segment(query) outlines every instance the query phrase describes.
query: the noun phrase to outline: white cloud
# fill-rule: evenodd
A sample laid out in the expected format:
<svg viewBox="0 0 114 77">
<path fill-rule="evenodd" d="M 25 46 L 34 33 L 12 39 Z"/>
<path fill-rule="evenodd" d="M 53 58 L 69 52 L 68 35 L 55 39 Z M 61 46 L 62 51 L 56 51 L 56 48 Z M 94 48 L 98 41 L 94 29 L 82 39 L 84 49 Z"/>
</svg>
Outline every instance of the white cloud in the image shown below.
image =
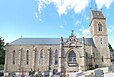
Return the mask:
<svg viewBox="0 0 114 77">
<path fill-rule="evenodd" d="M 37 12 L 35 12 L 35 16 L 38 20 L 39 18 L 39 21 L 42 21 L 41 17 L 40 19 Z"/>
<path fill-rule="evenodd" d="M 114 49 L 114 43 L 111 41 L 114 40 L 114 36 L 113 38 L 114 34 L 114 26 L 109 26 L 107 27 L 108 33 L 108 40 L 109 42 L 112 46 Z"/>
<path fill-rule="evenodd" d="M 85 20 L 89 20 L 89 16 L 85 18 L 87 19 Z"/>
<path fill-rule="evenodd" d="M 114 34 L 114 26 L 110 26 L 106 29 L 108 29 L 108 34 L 111 34 L 109 33 Z"/>
<path fill-rule="evenodd" d="M 84 29 L 84 26 L 83 25 L 79 27 L 81 28 L 79 30 L 81 33 Z"/>
<path fill-rule="evenodd" d="M 89 20 L 89 16 L 88 16 L 85 14 L 83 15 L 84 19 Z"/>
<path fill-rule="evenodd" d="M 35 17 L 38 18 L 38 14 L 39 13 L 35 12 Z"/>
<path fill-rule="evenodd" d="M 78 30 L 81 32 L 82 32 L 82 37 L 88 38 L 89 36 L 90 38 L 90 29 L 88 28 L 84 28 L 84 26 L 80 26 L 82 27 Z"/>
<path fill-rule="evenodd" d="M 52 0 L 34 0 L 37 2 L 38 6 L 38 11 L 40 15 L 42 12 L 42 8 L 43 8 L 47 7 L 45 6 L 51 3 L 49 2 Z"/>
<path fill-rule="evenodd" d="M 112 3 L 113 1 L 114 3 L 114 0 L 95 0 L 95 1 L 97 5 L 98 9 L 100 9 L 104 6 L 107 8 L 109 8 Z"/>
<path fill-rule="evenodd" d="M 90 31 L 88 27 L 87 29 L 83 29 L 82 34 L 82 36 L 88 38 L 86 37 L 90 37 Z"/>
<path fill-rule="evenodd" d="M 75 22 L 75 27 L 77 27 L 81 25 L 81 21 L 77 20 Z"/>
<path fill-rule="evenodd" d="M 66 14 L 68 14 L 66 13 L 70 10 L 72 10 L 76 13 L 79 13 L 83 10 L 88 6 L 89 0 L 82 0 L 84 1 L 80 0 L 37 0 L 38 4 L 38 10 L 41 15 L 41 11 L 43 7 L 45 8 L 47 6 L 52 3 L 54 4 L 57 9 L 57 11 L 59 15 Z"/>
<path fill-rule="evenodd" d="M 62 25 L 58 26 L 62 29 L 65 27 Z"/>
<path fill-rule="evenodd" d="M 42 21 L 42 19 L 39 19 L 39 21 Z"/>
<path fill-rule="evenodd" d="M 81 22 L 77 20 L 75 23 L 75 25 L 77 25 Z"/>
<path fill-rule="evenodd" d="M 80 37 L 81 38 L 82 37 L 80 33 L 76 33 L 76 37 L 79 38 Z"/>
</svg>

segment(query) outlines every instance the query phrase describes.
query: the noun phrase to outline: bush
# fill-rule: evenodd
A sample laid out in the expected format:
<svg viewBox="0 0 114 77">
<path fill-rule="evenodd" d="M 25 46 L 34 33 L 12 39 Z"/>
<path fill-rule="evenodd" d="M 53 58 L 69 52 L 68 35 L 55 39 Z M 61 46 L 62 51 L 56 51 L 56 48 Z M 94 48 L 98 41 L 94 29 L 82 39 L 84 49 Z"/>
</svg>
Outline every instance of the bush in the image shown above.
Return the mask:
<svg viewBox="0 0 114 77">
<path fill-rule="evenodd" d="M 50 76 L 53 77 L 54 77 L 54 75 Z"/>
<path fill-rule="evenodd" d="M 39 75 L 37 74 L 36 74 L 35 77 L 43 77 L 40 73 Z"/>
<path fill-rule="evenodd" d="M 95 67 L 96 68 L 100 67 L 96 64 Z"/>
<path fill-rule="evenodd" d="M 4 70 L 4 66 L 2 65 L 0 65 L 0 70 Z"/>
<path fill-rule="evenodd" d="M 92 64 L 87 65 L 89 66 L 89 70 L 91 70 L 95 69 Z"/>
</svg>

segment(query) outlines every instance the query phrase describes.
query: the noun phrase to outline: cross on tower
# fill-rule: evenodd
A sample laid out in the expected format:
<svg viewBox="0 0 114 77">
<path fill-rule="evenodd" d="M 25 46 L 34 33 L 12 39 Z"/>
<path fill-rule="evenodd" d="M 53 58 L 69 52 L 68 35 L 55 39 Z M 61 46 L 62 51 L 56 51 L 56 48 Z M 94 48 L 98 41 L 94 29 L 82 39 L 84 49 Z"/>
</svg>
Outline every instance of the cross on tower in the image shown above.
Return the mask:
<svg viewBox="0 0 114 77">
<path fill-rule="evenodd" d="M 72 34 L 74 31 L 75 30 L 72 30 Z"/>
<path fill-rule="evenodd" d="M 74 33 L 73 35 L 74 30 L 72 30 L 71 37 L 75 36 L 74 35 Z"/>
</svg>

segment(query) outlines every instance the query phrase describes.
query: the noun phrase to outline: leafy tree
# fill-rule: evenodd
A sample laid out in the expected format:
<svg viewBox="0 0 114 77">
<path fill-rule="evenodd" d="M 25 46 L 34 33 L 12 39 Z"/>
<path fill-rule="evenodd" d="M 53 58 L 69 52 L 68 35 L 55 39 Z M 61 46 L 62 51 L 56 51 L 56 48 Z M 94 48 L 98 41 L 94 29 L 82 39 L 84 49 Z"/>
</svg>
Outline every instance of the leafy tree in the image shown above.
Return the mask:
<svg viewBox="0 0 114 77">
<path fill-rule="evenodd" d="M 113 50 L 112 46 L 108 43 L 108 45 L 110 52 L 113 52 Z"/>
<path fill-rule="evenodd" d="M 5 61 L 5 50 L 4 39 L 0 38 L 0 65 L 4 65 Z"/>
</svg>

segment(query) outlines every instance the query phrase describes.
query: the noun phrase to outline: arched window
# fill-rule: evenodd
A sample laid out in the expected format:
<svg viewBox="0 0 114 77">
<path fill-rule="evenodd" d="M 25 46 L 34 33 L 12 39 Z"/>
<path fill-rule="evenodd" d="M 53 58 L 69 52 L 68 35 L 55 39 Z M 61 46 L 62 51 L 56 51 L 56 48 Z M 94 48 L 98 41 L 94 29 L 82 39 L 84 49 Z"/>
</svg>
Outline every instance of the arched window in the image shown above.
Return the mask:
<svg viewBox="0 0 114 77">
<path fill-rule="evenodd" d="M 29 62 L 29 50 L 27 50 L 26 53 L 26 63 L 28 66 Z"/>
<path fill-rule="evenodd" d="M 52 52 L 51 48 L 48 49 L 49 59 L 49 66 L 53 65 L 52 64 Z"/>
<path fill-rule="evenodd" d="M 13 64 L 15 64 L 15 49 L 13 52 Z"/>
<path fill-rule="evenodd" d="M 100 44 L 103 44 L 103 40 L 104 39 L 100 38 Z"/>
<path fill-rule="evenodd" d="M 98 25 L 98 30 L 101 31 L 102 31 L 102 24 L 100 22 Z"/>
<path fill-rule="evenodd" d="M 68 63 L 73 63 L 71 64 L 76 63 L 76 55 L 74 51 L 71 51 L 68 56 Z"/>
<path fill-rule="evenodd" d="M 39 64 L 42 65 L 43 63 L 43 48 L 40 52 L 40 57 Z"/>
<path fill-rule="evenodd" d="M 58 63 L 58 50 L 56 48 L 55 53 L 55 65 L 59 64 Z"/>
</svg>

